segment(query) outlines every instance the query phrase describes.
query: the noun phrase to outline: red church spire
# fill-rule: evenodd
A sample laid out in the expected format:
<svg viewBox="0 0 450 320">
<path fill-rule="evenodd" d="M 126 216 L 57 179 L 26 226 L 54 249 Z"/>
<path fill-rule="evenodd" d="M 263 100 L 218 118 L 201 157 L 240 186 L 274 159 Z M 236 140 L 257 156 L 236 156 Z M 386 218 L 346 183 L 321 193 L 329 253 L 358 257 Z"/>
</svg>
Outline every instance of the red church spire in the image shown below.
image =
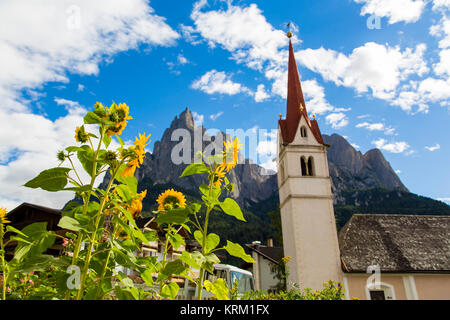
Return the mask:
<svg viewBox="0 0 450 320">
<path fill-rule="evenodd" d="M 287 106 L 286 119 L 284 120 L 279 120 L 283 141 L 283 143 L 291 143 L 294 139 L 298 129 L 298 126 L 302 117 L 305 117 L 307 123 L 319 143 L 323 144 L 322 137 L 318 126 L 316 120 L 310 120 L 307 113 L 306 107 L 299 74 L 295 58 L 295 56 L 291 40 L 289 39 L 289 55 L 288 78 Z M 292 33 L 288 32 L 288 38 L 292 37 Z"/>
</svg>

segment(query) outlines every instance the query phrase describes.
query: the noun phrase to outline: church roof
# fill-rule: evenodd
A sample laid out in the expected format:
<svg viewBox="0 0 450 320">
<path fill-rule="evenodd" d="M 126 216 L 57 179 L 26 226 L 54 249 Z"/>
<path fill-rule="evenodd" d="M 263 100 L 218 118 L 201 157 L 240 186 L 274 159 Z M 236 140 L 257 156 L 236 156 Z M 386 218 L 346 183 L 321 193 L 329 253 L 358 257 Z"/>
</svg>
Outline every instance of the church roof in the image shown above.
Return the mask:
<svg viewBox="0 0 450 320">
<path fill-rule="evenodd" d="M 342 267 L 345 272 L 366 273 L 368 266 L 375 265 L 380 266 L 381 272 L 402 273 L 427 272 L 450 273 L 450 216 L 391 215 L 379 214 L 358 214 L 353 216 L 340 232 L 339 239 Z"/>
<path fill-rule="evenodd" d="M 283 140 L 283 143 L 290 143 L 294 140 L 301 118 L 304 117 L 307 123 L 318 143 L 323 144 L 322 136 L 316 120 L 310 120 L 307 113 L 304 96 L 303 93 L 293 48 L 291 40 L 289 43 L 289 56 L 288 79 L 287 108 L 286 119 L 282 120 L 280 118 L 279 123 Z"/>
</svg>

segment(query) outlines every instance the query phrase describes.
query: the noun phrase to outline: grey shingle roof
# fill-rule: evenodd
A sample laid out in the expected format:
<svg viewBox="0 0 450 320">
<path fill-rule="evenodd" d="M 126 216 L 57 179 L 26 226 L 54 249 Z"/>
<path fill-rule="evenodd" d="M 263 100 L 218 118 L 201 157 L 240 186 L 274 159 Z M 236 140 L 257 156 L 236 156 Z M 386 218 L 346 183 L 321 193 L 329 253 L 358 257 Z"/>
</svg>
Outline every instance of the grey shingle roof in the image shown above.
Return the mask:
<svg viewBox="0 0 450 320">
<path fill-rule="evenodd" d="M 379 265 L 382 272 L 429 272 L 450 273 L 450 216 L 389 215 L 367 214 L 361 215 L 357 214 L 352 217 L 348 223 L 344 226 L 339 235 L 339 243 L 341 255 L 342 266 L 345 272 L 366 272 L 368 265 Z"/>
</svg>

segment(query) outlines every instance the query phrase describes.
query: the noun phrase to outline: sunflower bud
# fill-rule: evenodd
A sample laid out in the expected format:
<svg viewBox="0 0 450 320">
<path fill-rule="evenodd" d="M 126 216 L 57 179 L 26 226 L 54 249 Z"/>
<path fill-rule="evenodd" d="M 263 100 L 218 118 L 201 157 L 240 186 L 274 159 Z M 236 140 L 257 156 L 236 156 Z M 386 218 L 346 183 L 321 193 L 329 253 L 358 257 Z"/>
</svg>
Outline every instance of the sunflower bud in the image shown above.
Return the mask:
<svg viewBox="0 0 450 320">
<path fill-rule="evenodd" d="M 57 154 L 57 159 L 62 162 L 65 161 L 66 156 L 64 152 L 65 151 L 59 151 Z"/>
</svg>

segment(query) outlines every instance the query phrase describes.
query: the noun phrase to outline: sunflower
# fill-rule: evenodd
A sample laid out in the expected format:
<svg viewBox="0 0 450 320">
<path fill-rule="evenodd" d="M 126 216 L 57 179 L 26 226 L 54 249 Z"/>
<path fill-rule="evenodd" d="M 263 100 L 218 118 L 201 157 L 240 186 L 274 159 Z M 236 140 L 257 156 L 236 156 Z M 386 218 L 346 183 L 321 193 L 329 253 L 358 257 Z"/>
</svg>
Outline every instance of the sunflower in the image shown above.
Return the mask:
<svg viewBox="0 0 450 320">
<path fill-rule="evenodd" d="M 137 198 L 132 200 L 131 204 L 131 208 L 129 210 L 130 212 L 135 218 L 139 216 L 142 211 L 143 206 L 142 203 L 143 199 L 145 198 L 147 194 L 147 190 L 145 190 L 137 195 Z"/>
<path fill-rule="evenodd" d="M 75 131 L 75 139 L 76 141 L 81 143 L 85 143 L 88 141 L 89 137 L 89 136 L 86 132 L 84 128 L 84 126 L 80 126 L 82 127 L 77 127 Z"/>
<path fill-rule="evenodd" d="M 186 206 L 186 199 L 183 193 L 175 191 L 174 189 L 170 189 L 159 195 L 157 202 L 159 204 L 158 211 L 164 211 L 171 210 L 177 208 L 185 208 Z"/>
<path fill-rule="evenodd" d="M 225 176 L 226 172 L 223 170 L 225 170 L 225 166 L 218 166 L 214 172 L 212 174 L 213 183 L 214 187 L 220 187 L 222 182 L 222 180 Z"/>
<path fill-rule="evenodd" d="M 109 126 L 108 127 L 106 132 L 108 136 L 115 135 L 121 135 L 126 126 L 129 120 L 133 118 L 129 115 L 129 107 L 125 103 L 121 103 L 117 106 L 114 102 L 109 111 L 110 111 L 107 115 L 110 121 L 114 122 L 114 124 Z"/>
<path fill-rule="evenodd" d="M 224 142 L 223 161 L 223 163 L 219 166 L 223 168 L 224 168 L 227 173 L 236 166 L 236 165 L 238 161 L 238 153 L 239 151 L 242 147 L 238 138 L 236 137 L 233 141 L 229 140 L 229 141 Z"/>
<path fill-rule="evenodd" d="M 122 171 L 121 175 L 126 177 L 129 176 L 133 176 L 136 169 L 140 167 L 140 166 L 143 162 L 145 157 L 145 147 L 148 145 L 147 140 L 151 137 L 150 133 L 148 136 L 139 134 L 139 140 L 137 137 L 133 147 L 132 145 L 129 149 L 127 150 L 131 152 L 131 159 L 128 163 L 126 168 Z"/>
<path fill-rule="evenodd" d="M 3 229 L 4 225 L 5 225 L 11 221 L 9 221 L 6 219 L 7 209 L 4 208 L 0 208 L 0 230 L 3 234 Z"/>
</svg>

